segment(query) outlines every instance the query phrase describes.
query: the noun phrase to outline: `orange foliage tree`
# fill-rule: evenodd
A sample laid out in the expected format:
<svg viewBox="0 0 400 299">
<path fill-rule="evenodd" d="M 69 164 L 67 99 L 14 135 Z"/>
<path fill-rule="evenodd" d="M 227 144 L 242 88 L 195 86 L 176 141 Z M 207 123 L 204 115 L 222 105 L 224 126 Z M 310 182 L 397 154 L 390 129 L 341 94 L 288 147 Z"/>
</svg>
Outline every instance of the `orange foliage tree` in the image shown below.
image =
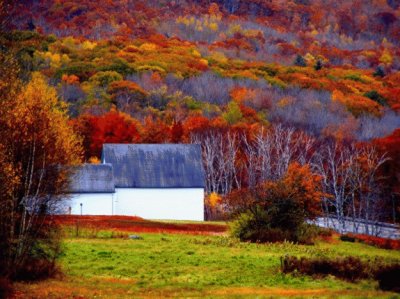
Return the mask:
<svg viewBox="0 0 400 299">
<path fill-rule="evenodd" d="M 286 173 L 282 179 L 275 181 L 268 181 L 257 186 L 254 189 L 245 191 L 250 194 L 249 200 L 251 201 L 251 205 L 242 201 L 243 195 L 238 203 L 242 202 L 245 209 L 256 206 L 260 206 L 264 209 L 269 209 L 271 205 L 288 204 L 296 208 L 296 212 L 293 210 L 287 210 L 287 213 L 295 213 L 303 219 L 312 219 L 320 214 L 320 200 L 323 194 L 320 188 L 320 177 L 312 172 L 308 164 L 304 165 L 295 162 L 290 164 Z M 237 197 L 233 194 L 228 196 L 228 200 L 232 202 L 232 207 L 237 206 L 241 212 L 244 208 L 235 204 Z M 277 219 L 275 221 L 286 221 Z"/>
<path fill-rule="evenodd" d="M 166 142 L 170 140 L 170 133 L 171 135 L 170 129 L 166 124 L 165 122 L 158 118 L 155 119 L 151 117 L 146 117 L 145 121 L 144 122 L 143 128 L 142 142 L 145 143 L 162 143 Z"/>
</svg>

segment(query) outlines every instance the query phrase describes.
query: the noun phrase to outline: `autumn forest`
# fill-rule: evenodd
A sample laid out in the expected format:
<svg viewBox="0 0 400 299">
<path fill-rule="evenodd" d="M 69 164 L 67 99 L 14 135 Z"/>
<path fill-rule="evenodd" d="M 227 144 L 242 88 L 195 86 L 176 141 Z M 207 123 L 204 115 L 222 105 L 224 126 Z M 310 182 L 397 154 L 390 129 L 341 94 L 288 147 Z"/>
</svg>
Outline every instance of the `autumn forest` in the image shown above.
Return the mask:
<svg viewBox="0 0 400 299">
<path fill-rule="evenodd" d="M 302 244 L 313 238 L 311 232 L 304 233 L 305 221 L 319 217 L 336 218 L 335 230 L 343 234 L 347 220 L 354 223 L 353 234 L 360 233 L 356 223 L 365 223 L 365 234 L 379 236 L 378 222 L 398 224 L 400 220 L 400 0 L 291 0 L 287 1 L 275 0 L 180 0 L 170 1 L 115 0 L 95 1 L 33 0 L 15 1 L 1 0 L 0 5 L 0 164 L 0 196 L 4 196 L 0 225 L 3 238 L 0 242 L 9 251 L 0 255 L 0 264 L 11 266 L 20 258 L 17 268 L 26 269 L 24 248 L 34 248 L 36 243 L 26 234 L 41 217 L 29 215 L 33 208 L 22 204 L 31 196 L 40 198 L 40 208 L 49 203 L 48 194 L 63 195 L 68 185 L 68 169 L 60 170 L 57 165 L 77 165 L 81 163 L 99 163 L 103 143 L 195 143 L 201 145 L 205 177 L 205 216 L 207 220 L 236 220 L 232 233 L 241 240 L 259 242 L 291 240 Z M 11 226 L 19 232 L 20 247 L 11 244 L 15 233 Z M 18 272 L 4 273 L 9 277 L 18 277 Z M 11 211 L 22 213 L 19 219 Z M 41 231 L 47 237 L 51 230 Z M 52 248 L 53 240 L 45 246 Z"/>
</svg>

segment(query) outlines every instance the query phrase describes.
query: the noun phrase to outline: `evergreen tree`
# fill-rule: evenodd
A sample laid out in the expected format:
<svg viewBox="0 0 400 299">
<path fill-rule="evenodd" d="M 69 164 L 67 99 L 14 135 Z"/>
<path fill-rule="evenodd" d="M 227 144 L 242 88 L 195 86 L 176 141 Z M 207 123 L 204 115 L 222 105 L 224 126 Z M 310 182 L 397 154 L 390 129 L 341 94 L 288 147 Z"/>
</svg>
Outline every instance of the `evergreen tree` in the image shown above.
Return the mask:
<svg viewBox="0 0 400 299">
<path fill-rule="evenodd" d="M 306 62 L 304 58 L 300 55 L 298 54 L 295 59 L 294 64 L 294 65 L 302 67 L 305 67 L 306 66 Z"/>
<path fill-rule="evenodd" d="M 314 69 L 317 71 L 321 70 L 323 66 L 322 62 L 320 61 L 322 60 L 317 60 L 316 64 L 314 65 Z"/>
<path fill-rule="evenodd" d="M 382 66 L 378 66 L 373 74 L 373 76 L 378 77 L 383 77 L 385 76 L 385 72 Z"/>
</svg>

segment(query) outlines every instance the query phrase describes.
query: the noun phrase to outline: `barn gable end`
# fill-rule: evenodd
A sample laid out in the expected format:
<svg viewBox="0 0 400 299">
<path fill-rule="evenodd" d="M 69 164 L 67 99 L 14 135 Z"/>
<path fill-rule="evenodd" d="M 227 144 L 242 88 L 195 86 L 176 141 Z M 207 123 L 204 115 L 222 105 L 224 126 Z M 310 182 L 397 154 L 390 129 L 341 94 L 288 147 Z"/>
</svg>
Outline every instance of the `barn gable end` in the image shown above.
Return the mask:
<svg viewBox="0 0 400 299">
<path fill-rule="evenodd" d="M 83 164 L 83 165 L 75 167 L 73 175 L 72 174 L 69 190 L 70 193 L 115 193 L 115 185 L 113 175 L 113 168 L 111 164 Z"/>
</svg>

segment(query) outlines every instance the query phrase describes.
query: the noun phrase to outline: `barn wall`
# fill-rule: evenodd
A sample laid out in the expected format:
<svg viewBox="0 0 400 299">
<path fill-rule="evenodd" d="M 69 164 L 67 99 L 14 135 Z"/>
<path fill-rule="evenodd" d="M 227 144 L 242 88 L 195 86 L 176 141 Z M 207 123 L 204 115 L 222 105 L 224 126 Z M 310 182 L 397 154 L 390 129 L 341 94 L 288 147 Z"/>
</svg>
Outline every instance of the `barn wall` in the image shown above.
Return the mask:
<svg viewBox="0 0 400 299">
<path fill-rule="evenodd" d="M 116 188 L 115 201 L 115 214 L 120 215 L 134 215 L 149 219 L 187 220 L 193 220 L 204 221 L 204 188 L 179 188 L 181 189 L 169 188 L 156 189 L 150 188 Z"/>
<path fill-rule="evenodd" d="M 71 207 L 71 214 L 80 215 L 81 213 L 80 207 L 80 203 L 82 203 L 82 215 L 113 215 L 113 197 L 113 193 L 82 193 L 80 194 L 73 194 L 69 200 L 65 203 L 66 209 L 66 213 L 68 213 L 68 207 Z"/>
</svg>

